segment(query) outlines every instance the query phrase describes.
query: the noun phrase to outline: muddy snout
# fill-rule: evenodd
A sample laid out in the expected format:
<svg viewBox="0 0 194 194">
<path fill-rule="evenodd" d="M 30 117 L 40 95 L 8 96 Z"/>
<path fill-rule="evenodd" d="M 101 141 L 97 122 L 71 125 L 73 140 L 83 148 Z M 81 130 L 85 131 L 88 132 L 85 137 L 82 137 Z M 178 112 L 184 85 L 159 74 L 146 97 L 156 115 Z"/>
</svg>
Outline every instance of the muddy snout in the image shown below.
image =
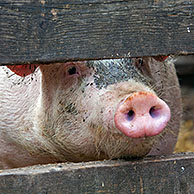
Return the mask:
<svg viewBox="0 0 194 194">
<path fill-rule="evenodd" d="M 128 96 L 120 102 L 117 108 L 114 116 L 114 120 L 116 128 L 120 130 L 122 132 L 127 136 L 133 138 L 137 138 L 149 136 L 154 136 L 160 134 L 164 129 L 167 123 L 170 119 L 170 109 L 166 103 L 154 94 L 150 92 L 135 92 Z"/>
</svg>

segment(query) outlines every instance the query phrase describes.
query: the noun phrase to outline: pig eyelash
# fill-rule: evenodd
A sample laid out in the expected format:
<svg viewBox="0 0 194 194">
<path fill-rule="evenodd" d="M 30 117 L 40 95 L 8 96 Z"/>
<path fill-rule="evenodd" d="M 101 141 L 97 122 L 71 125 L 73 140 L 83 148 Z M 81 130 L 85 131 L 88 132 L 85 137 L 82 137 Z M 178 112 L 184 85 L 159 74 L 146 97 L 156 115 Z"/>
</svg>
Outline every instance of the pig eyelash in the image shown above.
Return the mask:
<svg viewBox="0 0 194 194">
<path fill-rule="evenodd" d="M 169 56 L 165 56 L 161 55 L 159 56 L 153 57 L 154 59 L 161 62 L 165 61 L 168 57 Z"/>
</svg>

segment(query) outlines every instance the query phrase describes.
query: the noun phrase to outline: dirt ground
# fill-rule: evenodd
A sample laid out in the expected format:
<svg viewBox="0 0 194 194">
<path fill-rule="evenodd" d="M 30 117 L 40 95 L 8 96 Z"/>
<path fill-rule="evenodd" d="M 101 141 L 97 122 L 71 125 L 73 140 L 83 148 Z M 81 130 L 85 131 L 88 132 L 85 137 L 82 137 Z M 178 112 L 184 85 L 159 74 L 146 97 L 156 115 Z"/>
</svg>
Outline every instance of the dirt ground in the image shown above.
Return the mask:
<svg viewBox="0 0 194 194">
<path fill-rule="evenodd" d="M 183 108 L 183 119 L 181 127 L 179 134 L 178 140 L 175 148 L 175 152 L 194 152 L 194 86 L 193 87 L 189 86 L 182 86 L 182 90 Z M 194 83 L 192 84 L 194 85 Z"/>
</svg>

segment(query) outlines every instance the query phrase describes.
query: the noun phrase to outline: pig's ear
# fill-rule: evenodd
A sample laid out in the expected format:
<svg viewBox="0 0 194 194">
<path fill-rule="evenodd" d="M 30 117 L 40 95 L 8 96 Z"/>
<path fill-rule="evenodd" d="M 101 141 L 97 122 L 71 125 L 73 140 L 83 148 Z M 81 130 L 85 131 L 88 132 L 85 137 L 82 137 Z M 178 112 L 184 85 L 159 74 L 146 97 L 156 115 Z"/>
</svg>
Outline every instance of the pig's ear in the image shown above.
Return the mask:
<svg viewBox="0 0 194 194">
<path fill-rule="evenodd" d="M 11 65 L 7 66 L 11 71 L 18 75 L 22 77 L 24 77 L 34 72 L 35 70 L 39 65 L 37 64 L 26 64 L 24 65 Z"/>
<path fill-rule="evenodd" d="M 168 57 L 169 56 L 164 56 L 160 55 L 160 56 L 153 57 L 154 59 L 161 62 L 167 59 Z"/>
</svg>

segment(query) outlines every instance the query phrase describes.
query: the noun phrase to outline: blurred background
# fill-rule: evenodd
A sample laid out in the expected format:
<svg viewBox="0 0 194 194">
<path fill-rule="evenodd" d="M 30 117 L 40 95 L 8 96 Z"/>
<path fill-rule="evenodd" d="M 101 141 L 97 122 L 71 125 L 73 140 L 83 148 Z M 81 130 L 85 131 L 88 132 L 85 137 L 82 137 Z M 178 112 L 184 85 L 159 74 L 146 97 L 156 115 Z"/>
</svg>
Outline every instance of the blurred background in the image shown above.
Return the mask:
<svg viewBox="0 0 194 194">
<path fill-rule="evenodd" d="M 183 110 L 183 119 L 179 135 L 177 144 L 176 145 L 175 152 L 194 152 L 194 55 L 190 55 L 186 56 L 181 56 L 177 57 L 175 64 L 177 71 L 178 76 L 181 87 L 182 94 Z"/>
</svg>

